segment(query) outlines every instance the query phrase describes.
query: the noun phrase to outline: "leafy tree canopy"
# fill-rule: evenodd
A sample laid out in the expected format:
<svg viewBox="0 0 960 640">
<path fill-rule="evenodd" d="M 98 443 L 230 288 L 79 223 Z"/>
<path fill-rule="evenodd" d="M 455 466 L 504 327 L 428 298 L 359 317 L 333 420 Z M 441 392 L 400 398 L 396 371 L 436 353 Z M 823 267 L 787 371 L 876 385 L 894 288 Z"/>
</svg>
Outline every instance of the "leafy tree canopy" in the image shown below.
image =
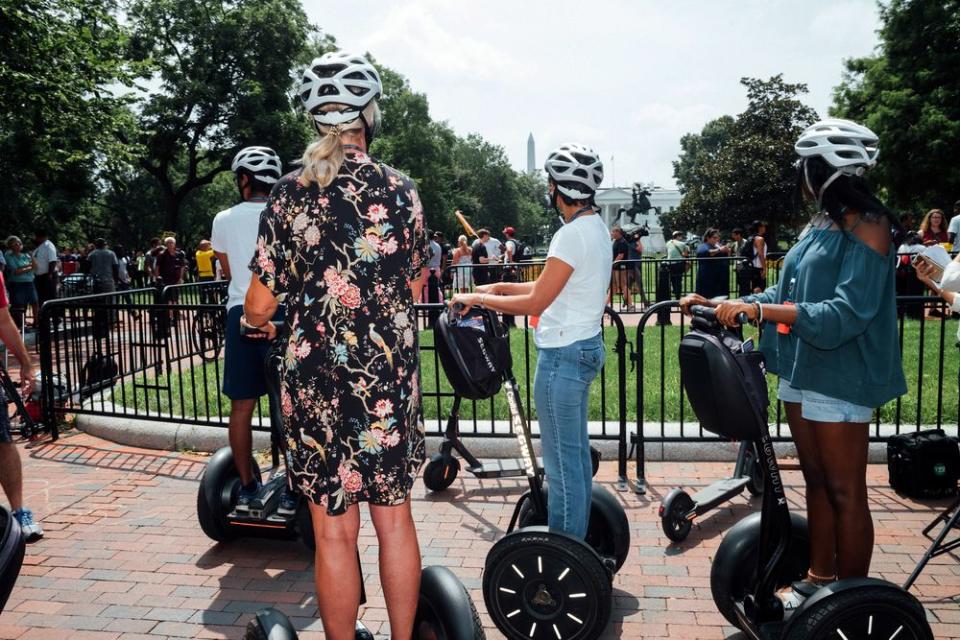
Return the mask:
<svg viewBox="0 0 960 640">
<path fill-rule="evenodd" d="M 798 99 L 807 91 L 806 85 L 786 83 L 779 74 L 767 80 L 744 78 L 740 83 L 746 88 L 748 103 L 746 110 L 736 117 L 723 116 L 707 123 L 699 134 L 691 133 L 682 137 L 680 158 L 674 162 L 674 175 L 683 197 L 680 207 L 662 217 L 666 230 L 681 229 L 700 234 L 710 226 L 727 230 L 760 219 L 767 221 L 773 232 L 779 226 L 792 226 L 798 220 L 794 198 L 796 178 L 794 143 L 800 132 L 817 118 L 816 112 Z"/>
<path fill-rule="evenodd" d="M 960 163 L 957 159 L 960 144 L 960 3 L 916 0 L 893 0 L 880 6 L 881 27 L 879 52 L 877 56 L 847 60 L 843 82 L 835 90 L 832 114 L 862 122 L 879 135 L 881 151 L 878 164 L 868 175 L 871 181 L 885 191 L 889 205 L 921 211 L 936 207 L 950 211 L 953 202 L 960 198 Z"/>
</svg>

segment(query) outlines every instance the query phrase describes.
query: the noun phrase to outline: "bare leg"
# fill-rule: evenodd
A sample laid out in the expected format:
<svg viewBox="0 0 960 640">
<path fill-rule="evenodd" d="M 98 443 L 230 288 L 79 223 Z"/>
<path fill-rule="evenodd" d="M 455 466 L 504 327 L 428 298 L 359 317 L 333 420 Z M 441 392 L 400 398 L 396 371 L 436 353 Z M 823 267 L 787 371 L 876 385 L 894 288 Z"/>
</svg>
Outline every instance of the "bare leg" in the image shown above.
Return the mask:
<svg viewBox="0 0 960 640">
<path fill-rule="evenodd" d="M 257 401 L 250 399 L 232 401 L 228 432 L 230 445 L 234 458 L 234 462 L 244 486 L 249 485 L 253 479 L 251 463 L 252 453 L 252 417 Z"/>
<path fill-rule="evenodd" d="M 318 600 L 318 609 L 324 629 L 325 637 L 331 640 L 353 640 L 355 636 L 355 625 L 359 610 L 361 577 L 360 568 L 357 563 L 357 540 L 360 526 L 359 507 L 355 504 L 350 506 L 345 514 L 334 516 L 328 515 L 323 507 L 309 502 L 316 544 L 315 565 L 315 577 Z"/>
<path fill-rule="evenodd" d="M 15 445 L 11 443 L 2 443 L 0 447 L 0 484 L 10 503 L 11 510 L 15 511 L 22 508 L 22 473 L 21 462 L 18 451 Z"/>
<path fill-rule="evenodd" d="M 863 577 L 868 576 L 874 542 L 874 529 L 867 498 L 866 469 L 868 456 L 869 428 L 868 423 L 828 423 L 809 421 L 813 428 L 822 461 L 827 494 L 833 510 L 837 555 L 838 578 Z"/>
<path fill-rule="evenodd" d="M 371 516 L 378 536 L 380 577 L 388 612 L 392 640 L 409 640 L 413 633 L 413 625 L 418 604 L 421 567 L 421 559 L 417 536 L 411 511 L 411 501 L 395 506 L 370 506 Z"/>
<path fill-rule="evenodd" d="M 829 577 L 837 574 L 836 523 L 834 519 L 834 510 L 827 494 L 826 482 L 813 424 L 802 417 L 800 403 L 784 402 L 788 421 L 797 450 L 806 485 L 806 500 L 810 542 L 810 572 L 818 576 Z"/>
</svg>

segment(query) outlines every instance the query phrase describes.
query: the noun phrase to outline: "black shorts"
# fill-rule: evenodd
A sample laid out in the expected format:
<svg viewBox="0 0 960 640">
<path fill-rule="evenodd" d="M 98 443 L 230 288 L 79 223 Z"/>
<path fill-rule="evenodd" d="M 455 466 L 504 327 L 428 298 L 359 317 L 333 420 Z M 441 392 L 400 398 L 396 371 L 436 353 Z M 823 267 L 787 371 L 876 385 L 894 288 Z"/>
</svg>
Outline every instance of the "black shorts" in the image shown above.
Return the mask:
<svg viewBox="0 0 960 640">
<path fill-rule="evenodd" d="M 265 360 L 270 347 L 270 342 L 264 339 L 243 338 L 240 333 L 240 319 L 243 314 L 243 305 L 235 305 L 228 310 L 225 331 L 225 349 L 223 383 L 223 393 L 232 400 L 258 399 L 267 393 L 265 374 Z M 279 308 L 273 319 L 283 320 L 283 312 Z"/>
</svg>

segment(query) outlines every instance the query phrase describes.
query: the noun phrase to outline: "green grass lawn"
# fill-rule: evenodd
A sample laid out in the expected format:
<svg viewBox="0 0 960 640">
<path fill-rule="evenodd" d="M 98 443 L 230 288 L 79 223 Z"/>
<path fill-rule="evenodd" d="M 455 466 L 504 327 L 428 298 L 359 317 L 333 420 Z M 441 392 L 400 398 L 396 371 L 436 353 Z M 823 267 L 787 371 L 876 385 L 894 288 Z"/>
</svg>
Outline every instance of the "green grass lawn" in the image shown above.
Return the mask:
<svg viewBox="0 0 960 640">
<path fill-rule="evenodd" d="M 220 393 L 221 360 L 177 372 L 175 367 L 169 377 L 170 393 L 143 390 L 128 382 L 114 394 L 115 401 L 137 409 L 188 416 L 229 415 L 230 401 Z M 679 421 L 682 409 L 684 422 L 696 421 L 688 402 L 680 403 L 681 391 L 676 353 L 680 334 L 680 327 L 657 327 L 647 326 L 643 347 L 644 381 L 644 420 L 649 421 Z M 909 424 L 917 421 L 917 374 L 922 371 L 923 394 L 920 400 L 920 424 L 931 424 L 937 422 L 939 334 L 939 321 L 931 320 L 926 323 L 922 363 L 918 347 L 920 324 L 916 321 L 907 321 L 904 332 L 904 368 L 909 390 L 901 399 L 901 422 Z M 617 405 L 619 382 L 615 349 L 616 331 L 608 326 L 604 331 L 607 354 L 605 373 L 591 386 L 589 420 L 616 420 L 620 417 Z M 421 363 L 425 412 L 427 419 L 447 416 L 453 404 L 452 397 L 437 397 L 437 361 L 433 349 L 433 333 L 426 330 L 420 334 L 422 353 Z M 956 424 L 958 399 L 957 374 L 960 359 L 954 343 L 956 324 L 951 319 L 945 328 L 945 352 L 942 388 L 942 422 Z M 520 384 L 524 405 L 536 415 L 529 395 L 536 363 L 536 354 L 531 331 L 527 333 L 529 340 L 525 341 L 522 328 L 511 332 L 515 376 Z M 473 419 L 489 420 L 492 412 L 497 419 L 506 419 L 507 414 L 505 401 L 500 393 L 495 399 L 476 402 L 464 401 L 460 417 L 468 422 Z M 635 422 L 637 415 L 637 379 L 639 364 L 627 361 L 626 373 L 627 419 Z M 881 409 L 881 422 L 896 422 L 897 402 L 892 402 Z M 776 379 L 771 375 L 768 380 L 771 400 L 770 421 L 776 418 Z M 638 351 L 636 327 L 627 327 L 627 337 Z M 442 373 L 439 386 L 440 393 L 453 393 Z M 148 378 L 149 382 L 167 384 L 167 375 L 158 379 Z M 665 375 L 660 375 L 661 351 Z"/>
</svg>

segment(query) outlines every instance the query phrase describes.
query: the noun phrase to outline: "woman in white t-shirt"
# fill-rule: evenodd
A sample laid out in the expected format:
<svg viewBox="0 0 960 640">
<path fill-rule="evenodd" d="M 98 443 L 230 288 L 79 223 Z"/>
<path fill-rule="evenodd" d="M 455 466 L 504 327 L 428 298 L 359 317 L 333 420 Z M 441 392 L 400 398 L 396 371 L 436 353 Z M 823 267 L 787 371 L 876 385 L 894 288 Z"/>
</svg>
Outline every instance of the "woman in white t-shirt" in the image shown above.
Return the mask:
<svg viewBox="0 0 960 640">
<path fill-rule="evenodd" d="M 548 527 L 584 539 L 589 519 L 592 484 L 592 468 L 587 427 L 589 387 L 603 366 L 605 355 L 601 326 L 612 266 L 608 229 L 597 212 L 593 198 L 603 178 L 603 167 L 598 155 L 592 149 L 576 144 L 564 144 L 549 154 L 545 166 L 548 177 L 549 198 L 562 219 L 563 225 L 552 238 L 544 269 L 536 281 L 521 283 L 498 282 L 478 287 L 476 293 L 455 295 L 451 302 L 463 304 L 467 308 L 476 305 L 506 314 L 540 316 L 535 333 L 538 358 L 534 387 L 534 396 L 540 428 L 546 477 L 550 490 L 548 506 Z"/>
</svg>

